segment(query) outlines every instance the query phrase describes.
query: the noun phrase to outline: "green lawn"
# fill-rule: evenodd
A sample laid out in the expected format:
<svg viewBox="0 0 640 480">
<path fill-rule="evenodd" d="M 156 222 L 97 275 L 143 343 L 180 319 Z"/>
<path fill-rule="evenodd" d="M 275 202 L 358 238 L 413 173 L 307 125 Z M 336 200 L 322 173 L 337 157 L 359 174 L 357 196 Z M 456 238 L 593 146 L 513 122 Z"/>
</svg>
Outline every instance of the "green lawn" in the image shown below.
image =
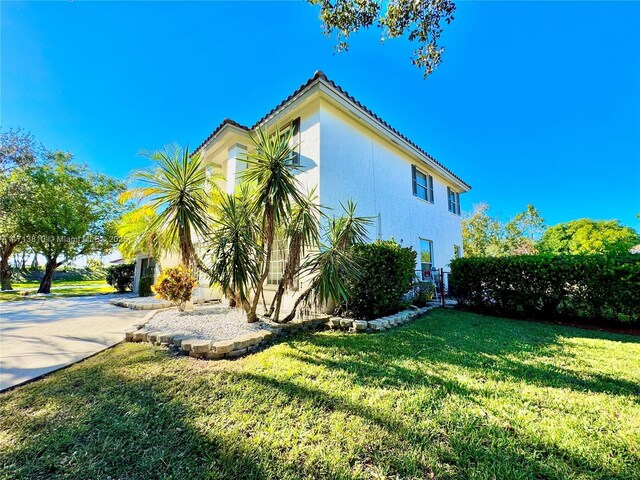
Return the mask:
<svg viewBox="0 0 640 480">
<path fill-rule="evenodd" d="M 103 280 L 86 280 L 82 281 L 60 280 L 53 283 L 51 290 L 52 297 L 68 297 L 109 293 L 114 293 L 115 289 L 109 285 Z M 20 291 L 0 291 L 0 302 L 22 300 L 40 300 L 47 297 L 39 297 L 34 295 L 37 291 L 40 282 L 28 282 L 24 283 L 12 283 L 13 289 L 29 289 L 30 295 L 25 297 L 20 295 Z"/>
<path fill-rule="evenodd" d="M 2 478 L 218 478 L 222 479 L 267 478 L 326 478 L 587 479 L 640 478 L 640 339 L 636 337 L 481 316 L 440 309 L 402 328 L 375 335 L 353 335 L 335 332 L 303 333 L 252 356 L 233 362 L 213 362 L 170 356 L 166 350 L 141 344 L 124 344 L 45 379 L 0 396 L 0 461 Z"/>
</svg>

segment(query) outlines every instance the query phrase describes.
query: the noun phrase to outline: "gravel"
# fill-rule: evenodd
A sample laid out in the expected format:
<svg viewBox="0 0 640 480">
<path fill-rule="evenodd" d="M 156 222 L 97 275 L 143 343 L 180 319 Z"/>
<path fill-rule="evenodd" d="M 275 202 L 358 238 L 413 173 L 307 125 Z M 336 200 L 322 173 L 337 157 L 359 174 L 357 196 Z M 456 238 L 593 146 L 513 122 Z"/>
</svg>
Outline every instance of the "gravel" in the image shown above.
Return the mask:
<svg viewBox="0 0 640 480">
<path fill-rule="evenodd" d="M 254 332 L 263 329 L 271 330 L 270 326 L 262 322 L 247 323 L 245 314 L 240 310 L 221 305 L 195 307 L 192 311 L 180 312 L 176 309 L 167 310 L 155 314 L 149 322 L 143 328 L 148 331 L 152 330 L 183 334 L 191 337 L 216 341 L 231 339 L 244 334 Z"/>
</svg>

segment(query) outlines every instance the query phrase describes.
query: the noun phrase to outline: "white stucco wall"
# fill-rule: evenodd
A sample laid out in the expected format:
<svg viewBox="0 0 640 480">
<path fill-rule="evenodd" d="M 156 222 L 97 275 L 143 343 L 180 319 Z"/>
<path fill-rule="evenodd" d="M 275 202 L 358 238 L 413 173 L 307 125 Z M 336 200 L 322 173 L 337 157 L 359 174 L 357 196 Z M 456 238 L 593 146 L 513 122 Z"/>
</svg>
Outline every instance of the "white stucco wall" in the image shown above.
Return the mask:
<svg viewBox="0 0 640 480">
<path fill-rule="evenodd" d="M 417 161 L 413 161 L 395 146 L 370 130 L 362 126 L 327 102 L 322 102 L 320 109 L 320 153 L 322 164 L 320 175 L 321 204 L 330 207 L 338 214 L 341 210 L 340 203 L 349 198 L 357 202 L 359 215 L 379 217 L 370 230 L 370 240 L 393 238 L 404 246 L 412 246 L 419 254 L 419 239 L 424 238 L 433 241 L 434 266 L 445 269 L 454 255 L 454 245 L 462 246 L 461 227 L 461 217 L 448 211 L 447 184 L 444 179 Z M 434 204 L 429 203 L 413 195 L 411 167 L 412 163 L 434 177 Z"/>
</svg>

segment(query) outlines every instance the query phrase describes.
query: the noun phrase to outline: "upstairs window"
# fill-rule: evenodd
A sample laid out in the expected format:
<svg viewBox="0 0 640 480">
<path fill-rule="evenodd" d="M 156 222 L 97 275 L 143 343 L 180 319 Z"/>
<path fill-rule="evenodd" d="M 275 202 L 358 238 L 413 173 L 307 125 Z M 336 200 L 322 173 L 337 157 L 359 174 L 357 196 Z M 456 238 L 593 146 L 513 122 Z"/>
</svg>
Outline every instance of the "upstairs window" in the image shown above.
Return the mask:
<svg viewBox="0 0 640 480">
<path fill-rule="evenodd" d="M 294 150 L 292 158 L 292 163 L 295 165 L 300 165 L 300 147 L 301 143 L 300 124 L 300 118 L 298 117 L 292 121 L 291 125 L 292 131 L 292 139 Z"/>
<path fill-rule="evenodd" d="M 460 215 L 460 206 L 459 193 L 454 191 L 449 187 L 447 187 L 448 203 L 448 210 L 456 215 Z"/>
<path fill-rule="evenodd" d="M 456 258 L 456 259 L 461 257 L 461 250 L 460 246 L 456 245 L 454 245 L 454 258 Z"/>
<path fill-rule="evenodd" d="M 434 203 L 433 181 L 433 177 L 419 170 L 414 166 L 412 164 L 412 171 L 413 193 L 415 196 L 431 203 Z"/>
<path fill-rule="evenodd" d="M 300 126 L 300 119 L 299 117 L 293 120 L 280 131 L 280 138 L 282 139 L 286 138 L 291 131 L 291 135 L 290 146 L 292 147 L 291 158 L 291 163 L 296 166 L 300 165 L 300 145 L 301 141 Z"/>
</svg>

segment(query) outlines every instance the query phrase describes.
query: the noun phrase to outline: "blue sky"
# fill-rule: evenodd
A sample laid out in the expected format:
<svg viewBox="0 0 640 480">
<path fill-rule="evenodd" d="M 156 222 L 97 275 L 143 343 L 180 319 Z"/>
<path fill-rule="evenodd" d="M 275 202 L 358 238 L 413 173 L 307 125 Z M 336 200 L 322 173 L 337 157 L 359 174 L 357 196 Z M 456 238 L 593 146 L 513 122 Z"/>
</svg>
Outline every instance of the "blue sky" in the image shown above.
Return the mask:
<svg viewBox="0 0 640 480">
<path fill-rule="evenodd" d="M 121 178 L 147 163 L 137 152 L 175 142 L 196 147 L 225 116 L 246 124 L 253 123 L 319 69 L 472 185 L 474 190 L 462 197 L 464 210 L 481 201 L 491 204 L 493 213 L 505 219 L 533 203 L 551 224 L 583 217 L 602 219 L 615 218 L 640 230 L 640 145 L 640 2 L 459 2 L 455 21 L 446 28 L 443 41 L 447 48 L 442 66 L 426 80 L 408 61 L 413 47 L 402 39 L 379 44 L 377 30 L 354 36 L 349 53 L 334 55 L 333 42 L 321 34 L 317 8 L 299 2 L 128 2 L 70 2 L 1 2 L 1 128 L 22 127 L 30 131 L 50 149 L 68 150 L 95 169 Z"/>
</svg>

